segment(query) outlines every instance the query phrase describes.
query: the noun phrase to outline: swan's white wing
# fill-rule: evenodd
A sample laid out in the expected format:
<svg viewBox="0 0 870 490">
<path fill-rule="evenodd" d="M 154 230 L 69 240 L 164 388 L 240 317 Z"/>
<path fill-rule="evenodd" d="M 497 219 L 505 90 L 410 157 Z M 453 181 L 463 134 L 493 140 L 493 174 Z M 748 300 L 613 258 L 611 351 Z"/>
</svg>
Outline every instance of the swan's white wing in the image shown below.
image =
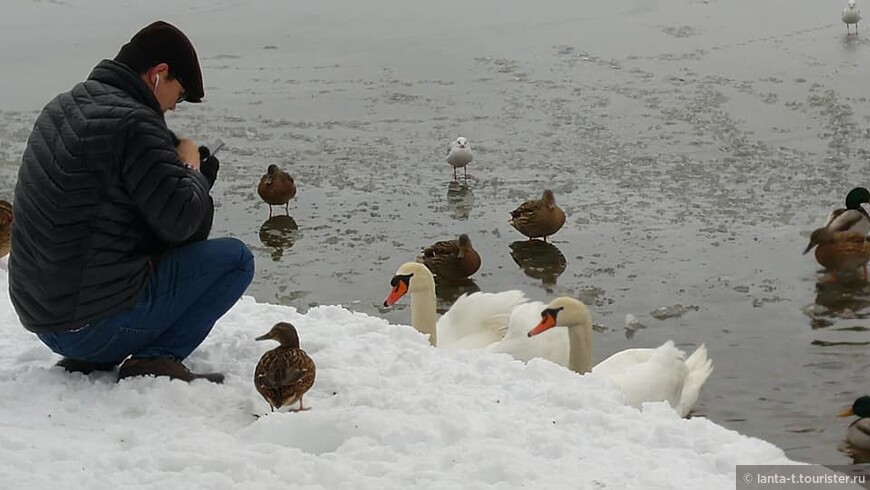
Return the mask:
<svg viewBox="0 0 870 490">
<path fill-rule="evenodd" d="M 527 333 L 538 324 L 541 318 L 541 312 L 547 307 L 544 303 L 535 301 L 519 305 L 512 311 L 506 333 L 503 339 L 486 347 L 487 352 L 506 353 L 519 360 L 527 362 L 535 358 L 543 358 L 564 366 L 568 366 L 569 350 L 568 330 L 564 328 L 553 328 L 529 339 Z"/>
<path fill-rule="evenodd" d="M 634 348 L 625 350 L 615 353 L 592 368 L 592 372 L 599 376 L 609 377 L 623 372 L 631 367 L 648 361 L 655 349 L 649 348 Z"/>
<path fill-rule="evenodd" d="M 643 402 L 666 401 L 673 407 L 678 407 L 683 386 L 688 372 L 685 362 L 685 354 L 674 346 L 671 340 L 651 352 L 647 361 L 629 366 L 623 371 L 611 373 L 607 376 L 625 393 L 627 404 L 639 408 Z M 603 369 L 593 370 L 593 375 L 602 376 Z M 634 359 L 638 358 L 645 353 L 634 353 Z"/>
<path fill-rule="evenodd" d="M 437 322 L 438 342 L 439 346 L 450 348 L 481 348 L 502 338 L 512 310 L 518 305 L 527 301 L 523 292 L 516 290 L 497 293 L 483 293 L 479 292 L 460 296 L 451 307 Z"/>
</svg>

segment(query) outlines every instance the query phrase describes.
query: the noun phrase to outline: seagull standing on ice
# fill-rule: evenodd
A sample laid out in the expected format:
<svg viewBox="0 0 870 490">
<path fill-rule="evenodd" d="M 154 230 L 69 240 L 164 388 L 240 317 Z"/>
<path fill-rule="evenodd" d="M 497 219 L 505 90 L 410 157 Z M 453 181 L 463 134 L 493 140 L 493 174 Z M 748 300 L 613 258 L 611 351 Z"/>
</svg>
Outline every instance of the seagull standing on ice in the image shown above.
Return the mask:
<svg viewBox="0 0 870 490">
<path fill-rule="evenodd" d="M 861 18 L 861 13 L 860 9 L 856 5 L 856 0 L 849 0 L 846 8 L 844 8 L 842 14 L 842 18 L 843 22 L 847 25 L 847 35 L 851 33 L 849 25 L 854 24 L 856 28 L 855 34 L 857 35 L 858 31 L 858 23 Z"/>
<path fill-rule="evenodd" d="M 458 179 L 456 171 L 461 166 L 464 170 L 464 176 L 467 181 L 467 164 L 471 162 L 473 158 L 469 143 L 466 138 L 461 136 L 451 143 L 447 156 L 447 162 L 453 166 L 454 174 L 454 180 Z"/>
</svg>

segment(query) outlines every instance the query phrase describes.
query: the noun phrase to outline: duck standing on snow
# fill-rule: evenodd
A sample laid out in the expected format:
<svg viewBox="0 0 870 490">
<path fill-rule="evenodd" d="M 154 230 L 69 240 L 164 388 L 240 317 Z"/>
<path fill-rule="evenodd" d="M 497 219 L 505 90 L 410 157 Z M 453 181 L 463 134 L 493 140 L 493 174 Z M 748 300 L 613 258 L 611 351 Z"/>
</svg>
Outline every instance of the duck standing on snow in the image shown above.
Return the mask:
<svg viewBox="0 0 870 490">
<path fill-rule="evenodd" d="M 842 232 L 833 232 L 829 228 L 821 227 L 812 232 L 809 243 L 803 253 L 805 254 L 815 247 L 815 257 L 818 263 L 830 272 L 832 280 L 835 280 L 838 272 L 850 272 L 862 267 L 862 279 L 867 280 L 868 275 L 867 264 L 870 259 L 870 243 L 867 236 L 857 232 L 846 231 Z"/>
<path fill-rule="evenodd" d="M 566 216 L 562 209 L 556 203 L 552 190 L 546 189 L 540 200 L 528 200 L 511 212 L 511 225 L 521 233 L 531 239 L 542 237 L 546 243 L 547 237 L 554 234 L 565 224 Z"/>
<path fill-rule="evenodd" d="M 411 326 L 428 337 L 431 345 L 454 350 L 480 348 L 499 341 L 503 338 L 512 310 L 518 305 L 526 302 L 526 296 L 520 291 L 514 290 L 497 293 L 485 293 L 477 292 L 460 296 L 449 309 L 441 317 L 437 318 L 436 306 L 435 283 L 430 270 L 423 264 L 415 262 L 408 262 L 400 266 L 391 280 L 391 290 L 383 304 L 386 307 L 394 304 L 407 293 L 411 297 Z"/>
<path fill-rule="evenodd" d="M 855 32 L 856 36 L 858 32 L 858 23 L 861 19 L 861 11 L 856 5 L 856 0 L 849 0 L 846 7 L 843 9 L 842 16 L 842 20 L 847 26 L 847 35 L 851 33 L 849 25 L 854 24 L 856 28 Z"/>
<path fill-rule="evenodd" d="M 443 280 L 456 281 L 466 279 L 478 271 L 481 264 L 481 259 L 479 254 L 473 247 L 470 239 L 467 234 L 460 234 L 457 240 L 451 240 L 439 241 L 430 246 L 423 249 L 422 254 L 417 260 L 427 266 L 433 274 Z"/>
<path fill-rule="evenodd" d="M 454 141 L 451 144 L 447 154 L 447 161 L 453 168 L 455 181 L 457 178 L 457 169 L 461 167 L 464 171 L 464 177 L 467 181 L 467 166 L 473 159 L 473 155 L 471 151 L 470 145 L 465 137 L 460 136 Z"/>
<path fill-rule="evenodd" d="M 257 188 L 258 195 L 269 205 L 269 217 L 272 218 L 272 205 L 284 205 L 286 214 L 289 215 L 289 201 L 296 195 L 297 189 L 293 177 L 273 164 L 269 164 L 267 171 L 261 178 Z"/>
<path fill-rule="evenodd" d="M 257 390 L 269 404 L 272 411 L 292 404 L 298 401 L 299 407 L 293 411 L 309 410 L 303 404 L 303 396 L 314 384 L 316 372 L 315 362 L 301 349 L 298 334 L 294 326 L 286 322 L 281 322 L 274 325 L 269 332 L 254 339 L 258 341 L 271 339 L 278 341 L 280 345 L 262 355 L 255 369 L 254 376 L 254 382 Z"/>
<path fill-rule="evenodd" d="M 838 415 L 842 417 L 857 415 L 859 418 L 852 422 L 847 429 L 846 440 L 852 447 L 861 450 L 870 451 L 870 417 L 870 396 L 862 396 L 855 400 L 852 406 Z"/>
<path fill-rule="evenodd" d="M 630 349 L 614 354 L 592 368 L 592 321 L 588 309 L 581 301 L 568 297 L 559 297 L 550 302 L 540 314 L 541 320 L 527 335 L 532 338 L 554 327 L 567 327 L 569 345 L 568 368 L 581 374 L 591 371 L 592 375 L 610 379 L 621 389 L 629 405 L 638 408 L 645 402 L 667 401 L 681 417 L 687 417 L 699 397 L 700 389 L 712 372 L 712 361 L 707 358 L 706 348 L 703 344 L 687 359 L 684 352 L 677 349 L 670 340 L 656 349 Z"/>
<path fill-rule="evenodd" d="M 13 219 L 12 206 L 8 201 L 0 200 L 0 269 L 4 270 L 8 270 L 8 255 L 11 250 L 11 228 Z"/>
<path fill-rule="evenodd" d="M 11 247 L 11 227 L 13 219 L 12 206 L 8 201 L 0 200 L 0 257 L 3 257 L 9 254 Z"/>
</svg>

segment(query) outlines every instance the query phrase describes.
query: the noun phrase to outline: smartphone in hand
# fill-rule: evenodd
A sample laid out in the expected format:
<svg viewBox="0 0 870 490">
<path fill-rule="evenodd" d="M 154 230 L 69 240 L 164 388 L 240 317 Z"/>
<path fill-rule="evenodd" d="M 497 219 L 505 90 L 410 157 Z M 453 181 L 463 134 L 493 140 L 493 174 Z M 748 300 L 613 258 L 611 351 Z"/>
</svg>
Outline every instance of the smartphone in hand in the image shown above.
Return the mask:
<svg viewBox="0 0 870 490">
<path fill-rule="evenodd" d="M 225 145 L 225 141 L 220 138 L 218 138 L 211 144 L 206 147 L 208 148 L 211 155 L 216 155 L 220 149 L 221 150 Z"/>
</svg>

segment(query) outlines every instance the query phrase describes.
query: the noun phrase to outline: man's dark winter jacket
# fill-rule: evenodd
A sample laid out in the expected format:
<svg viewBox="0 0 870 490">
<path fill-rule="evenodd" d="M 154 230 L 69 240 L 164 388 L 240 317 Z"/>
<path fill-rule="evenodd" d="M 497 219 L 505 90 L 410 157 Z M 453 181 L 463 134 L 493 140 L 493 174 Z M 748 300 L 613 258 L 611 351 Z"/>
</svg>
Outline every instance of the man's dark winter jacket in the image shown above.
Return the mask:
<svg viewBox="0 0 870 490">
<path fill-rule="evenodd" d="M 157 100 L 139 76 L 123 64 L 107 59 L 96 65 L 88 79 L 50 101 L 38 117 L 23 155 L 13 202 L 12 251 L 9 260 L 9 295 L 24 327 L 36 333 L 77 329 L 133 305 L 151 270 L 151 261 L 168 248 L 191 238 L 213 214 L 207 179 L 200 173 L 183 168 Z"/>
</svg>

